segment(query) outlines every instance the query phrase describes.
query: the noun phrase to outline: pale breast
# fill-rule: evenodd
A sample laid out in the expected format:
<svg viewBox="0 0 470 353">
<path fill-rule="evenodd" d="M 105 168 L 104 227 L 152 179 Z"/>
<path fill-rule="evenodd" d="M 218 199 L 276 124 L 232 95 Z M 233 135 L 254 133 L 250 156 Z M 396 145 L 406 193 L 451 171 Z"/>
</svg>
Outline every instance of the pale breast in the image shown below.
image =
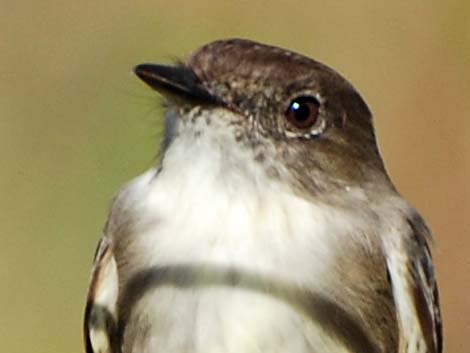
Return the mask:
<svg viewBox="0 0 470 353">
<path fill-rule="evenodd" d="M 213 149 L 203 142 L 183 141 L 167 151 L 163 166 L 157 175 L 154 169 L 128 185 L 115 204 L 117 223 L 109 229 L 114 234 L 120 283 L 119 306 L 123 337 L 123 353 L 138 352 L 291 352 L 354 352 L 363 347 L 365 352 L 392 352 L 376 345 L 377 337 L 384 335 L 396 322 L 388 317 L 393 312 L 386 288 L 386 274 L 368 279 L 367 268 L 382 266 L 382 257 L 372 249 L 380 249 L 372 244 L 375 238 L 367 235 L 369 221 L 352 212 L 341 211 L 300 197 L 283 186 L 266 178 L 251 160 L 227 162 L 222 149 Z M 369 333 L 369 327 L 379 327 L 378 332 Z M 192 148 L 195 153 L 188 158 L 187 151 Z"/>
</svg>

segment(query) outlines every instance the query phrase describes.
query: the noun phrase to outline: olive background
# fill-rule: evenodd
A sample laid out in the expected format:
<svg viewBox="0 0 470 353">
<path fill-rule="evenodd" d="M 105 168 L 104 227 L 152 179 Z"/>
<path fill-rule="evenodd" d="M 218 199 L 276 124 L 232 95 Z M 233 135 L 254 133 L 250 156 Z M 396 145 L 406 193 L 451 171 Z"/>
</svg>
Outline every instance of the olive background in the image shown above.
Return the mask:
<svg viewBox="0 0 470 353">
<path fill-rule="evenodd" d="M 131 74 L 132 66 L 144 62 L 172 62 L 211 40 L 232 37 L 249 38 L 298 51 L 330 65 L 349 79 L 363 95 L 374 113 L 380 148 L 391 176 L 401 193 L 421 211 L 436 235 L 434 255 L 440 287 L 445 329 L 446 352 L 467 353 L 466 341 L 470 333 L 470 187 L 470 98 L 470 29 L 468 21 L 470 2 L 466 1 L 290 1 L 129 1 L 117 0 L 89 1 L 14 1 L 0 0 L 0 324 L 1 351 L 11 353 L 82 352 L 82 316 L 93 254 L 113 195 L 122 184 L 154 163 L 161 131 L 162 113 L 159 97 Z"/>
</svg>

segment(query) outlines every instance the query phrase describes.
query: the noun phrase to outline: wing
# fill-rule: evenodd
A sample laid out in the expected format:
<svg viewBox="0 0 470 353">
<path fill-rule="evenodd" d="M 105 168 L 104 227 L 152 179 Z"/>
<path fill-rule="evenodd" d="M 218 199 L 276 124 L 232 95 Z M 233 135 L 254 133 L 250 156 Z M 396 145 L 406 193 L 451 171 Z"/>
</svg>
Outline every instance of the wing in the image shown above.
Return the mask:
<svg viewBox="0 0 470 353">
<path fill-rule="evenodd" d="M 86 353 L 119 353 L 119 348 L 117 336 L 117 308 L 118 286 L 118 278 L 116 262 L 113 253 L 111 242 L 104 236 L 100 241 L 96 252 L 88 294 L 85 312 L 84 323 L 84 333 Z"/>
<path fill-rule="evenodd" d="M 442 353 L 442 326 L 439 306 L 438 293 L 428 241 L 430 237 L 430 232 L 420 217 L 418 215 L 413 219 L 408 220 L 407 229 L 391 236 L 386 242 L 387 265 L 393 290 L 393 294 L 400 328 L 400 353 Z"/>
</svg>

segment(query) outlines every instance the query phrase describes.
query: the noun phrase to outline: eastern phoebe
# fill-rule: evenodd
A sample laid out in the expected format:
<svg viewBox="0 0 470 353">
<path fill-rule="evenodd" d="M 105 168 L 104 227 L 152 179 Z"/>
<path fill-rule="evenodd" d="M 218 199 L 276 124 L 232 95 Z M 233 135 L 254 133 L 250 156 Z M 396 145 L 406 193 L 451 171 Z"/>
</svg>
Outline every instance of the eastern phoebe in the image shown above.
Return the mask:
<svg viewBox="0 0 470 353">
<path fill-rule="evenodd" d="M 134 69 L 136 75 L 166 98 L 168 108 L 161 160 L 157 166 L 127 184 L 115 198 L 96 254 L 85 314 L 86 349 L 88 353 L 383 353 L 439 353 L 443 350 L 437 289 L 429 247 L 430 232 L 419 214 L 396 191 L 386 172 L 376 144 L 371 113 L 358 92 L 340 75 L 325 65 L 290 51 L 245 40 L 215 41 L 199 49 L 183 64 L 172 66 L 141 64 Z"/>
</svg>

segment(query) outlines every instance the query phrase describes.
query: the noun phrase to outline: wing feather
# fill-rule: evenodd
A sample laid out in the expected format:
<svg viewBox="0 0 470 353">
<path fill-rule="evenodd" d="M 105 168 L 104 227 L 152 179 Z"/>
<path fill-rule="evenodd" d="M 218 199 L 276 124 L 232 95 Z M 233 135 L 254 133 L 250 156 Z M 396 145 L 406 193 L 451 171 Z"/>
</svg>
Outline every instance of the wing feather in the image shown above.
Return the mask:
<svg viewBox="0 0 470 353">
<path fill-rule="evenodd" d="M 85 312 L 84 325 L 84 332 L 86 351 L 88 353 L 119 353 L 119 348 L 117 341 L 117 309 L 118 287 L 118 278 L 116 262 L 113 253 L 111 242 L 104 237 L 100 241 L 96 254 L 89 288 Z"/>
<path fill-rule="evenodd" d="M 428 241 L 430 234 L 429 230 L 420 218 L 408 220 L 408 230 L 389 237 L 386 243 L 387 265 L 390 276 L 400 329 L 400 353 L 442 353 L 442 326 L 438 298 L 438 293 Z"/>
</svg>

